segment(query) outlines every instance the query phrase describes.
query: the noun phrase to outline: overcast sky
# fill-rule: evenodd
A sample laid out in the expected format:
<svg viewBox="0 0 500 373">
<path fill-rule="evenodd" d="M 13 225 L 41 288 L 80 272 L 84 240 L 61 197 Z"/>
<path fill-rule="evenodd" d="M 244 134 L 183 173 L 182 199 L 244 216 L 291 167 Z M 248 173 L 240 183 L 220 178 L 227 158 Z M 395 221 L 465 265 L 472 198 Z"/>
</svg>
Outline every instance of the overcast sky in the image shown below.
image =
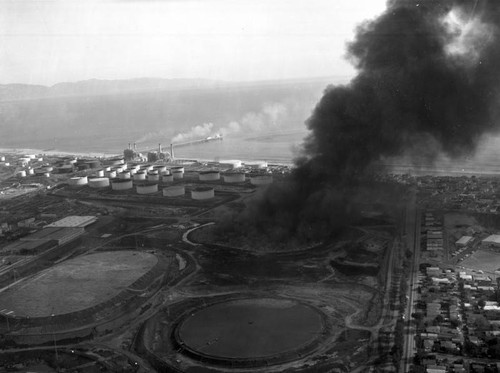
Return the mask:
<svg viewBox="0 0 500 373">
<path fill-rule="evenodd" d="M 0 0 L 0 84 L 23 83 L 50 85 L 61 82 L 91 79 L 122 79 L 143 77 L 220 79 L 230 81 L 242 81 L 318 77 L 323 76 L 352 75 L 353 71 L 344 58 L 346 40 L 352 40 L 354 27 L 365 19 L 370 19 L 384 10 L 385 0 Z"/>
</svg>

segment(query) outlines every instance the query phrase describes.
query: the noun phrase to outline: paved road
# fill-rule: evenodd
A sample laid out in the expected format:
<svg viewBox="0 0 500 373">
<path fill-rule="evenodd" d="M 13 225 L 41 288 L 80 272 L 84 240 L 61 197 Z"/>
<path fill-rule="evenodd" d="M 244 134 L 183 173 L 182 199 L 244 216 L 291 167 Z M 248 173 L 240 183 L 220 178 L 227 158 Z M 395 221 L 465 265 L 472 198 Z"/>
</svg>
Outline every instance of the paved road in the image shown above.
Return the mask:
<svg viewBox="0 0 500 373">
<path fill-rule="evenodd" d="M 405 325 L 406 333 L 404 339 L 403 354 L 401 363 L 402 364 L 400 371 L 404 373 L 410 372 L 412 366 L 415 346 L 415 328 L 413 324 L 411 315 L 414 311 L 414 303 L 417 295 L 419 263 L 420 255 L 420 212 L 416 206 L 416 193 L 413 192 L 407 205 L 406 224 L 408 247 L 413 253 L 413 260 L 410 269 L 408 284 L 408 293 L 407 306 L 405 312 Z"/>
</svg>

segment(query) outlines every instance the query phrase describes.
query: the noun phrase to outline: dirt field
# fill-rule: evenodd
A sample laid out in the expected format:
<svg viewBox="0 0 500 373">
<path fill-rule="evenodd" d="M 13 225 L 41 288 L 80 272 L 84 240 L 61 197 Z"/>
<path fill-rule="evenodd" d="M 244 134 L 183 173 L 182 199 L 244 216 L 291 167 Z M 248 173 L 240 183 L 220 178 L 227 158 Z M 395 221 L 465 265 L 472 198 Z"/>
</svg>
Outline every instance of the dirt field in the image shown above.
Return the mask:
<svg viewBox="0 0 500 373">
<path fill-rule="evenodd" d="M 98 253 L 76 258 L 52 267 L 0 294 L 1 309 L 12 310 L 18 316 L 38 317 L 68 313 L 88 308 L 103 302 L 117 294 L 151 269 L 157 262 L 157 258 L 153 254 L 131 251 L 116 251 L 112 252 Z"/>
<path fill-rule="evenodd" d="M 482 270 L 486 272 L 494 273 L 495 270 L 500 269 L 500 252 L 495 252 L 488 250 L 479 250 L 474 252 L 471 256 L 462 262 L 461 265 L 466 268 L 474 269 L 478 270 Z"/>
</svg>

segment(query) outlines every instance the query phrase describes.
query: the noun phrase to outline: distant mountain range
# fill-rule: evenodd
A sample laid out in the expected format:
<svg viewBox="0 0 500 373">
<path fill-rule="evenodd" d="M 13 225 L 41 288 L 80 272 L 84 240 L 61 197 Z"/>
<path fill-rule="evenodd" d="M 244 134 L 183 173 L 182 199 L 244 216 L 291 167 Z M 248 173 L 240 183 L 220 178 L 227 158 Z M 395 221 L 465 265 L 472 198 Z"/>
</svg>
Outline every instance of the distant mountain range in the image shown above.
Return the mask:
<svg viewBox="0 0 500 373">
<path fill-rule="evenodd" d="M 80 147 L 97 149 L 106 148 L 122 149 L 125 142 L 136 141 L 167 142 L 174 136 L 206 123 L 213 123 L 214 131 L 232 124 L 231 131 L 238 127 L 241 134 L 256 135 L 261 131 L 284 128 L 304 128 L 304 122 L 329 83 L 345 83 L 346 77 L 281 81 L 270 81 L 237 83 L 199 79 L 159 79 L 151 78 L 124 80 L 90 80 L 72 83 L 61 83 L 51 86 L 14 84 L 0 85 L 0 147 L 56 147 L 60 149 Z"/>
</svg>

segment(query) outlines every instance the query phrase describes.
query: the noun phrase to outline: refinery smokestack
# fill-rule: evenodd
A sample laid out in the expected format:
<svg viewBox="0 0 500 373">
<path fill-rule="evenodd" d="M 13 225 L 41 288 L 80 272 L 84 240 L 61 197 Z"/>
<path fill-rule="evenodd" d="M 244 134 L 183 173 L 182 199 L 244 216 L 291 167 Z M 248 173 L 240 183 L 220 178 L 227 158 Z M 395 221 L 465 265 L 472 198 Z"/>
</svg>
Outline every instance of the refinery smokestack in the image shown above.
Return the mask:
<svg viewBox="0 0 500 373">
<path fill-rule="evenodd" d="M 171 158 L 173 161 L 174 157 L 174 150 L 173 145 L 171 142 L 170 147 Z"/>
<path fill-rule="evenodd" d="M 158 153 L 161 154 L 162 152 L 161 143 L 159 143 L 158 148 Z"/>
<path fill-rule="evenodd" d="M 128 148 L 130 151 L 131 147 L 131 143 L 128 143 Z"/>
<path fill-rule="evenodd" d="M 135 141 L 133 147 L 134 145 L 134 151 L 138 150 L 136 148 L 136 144 Z"/>
</svg>

